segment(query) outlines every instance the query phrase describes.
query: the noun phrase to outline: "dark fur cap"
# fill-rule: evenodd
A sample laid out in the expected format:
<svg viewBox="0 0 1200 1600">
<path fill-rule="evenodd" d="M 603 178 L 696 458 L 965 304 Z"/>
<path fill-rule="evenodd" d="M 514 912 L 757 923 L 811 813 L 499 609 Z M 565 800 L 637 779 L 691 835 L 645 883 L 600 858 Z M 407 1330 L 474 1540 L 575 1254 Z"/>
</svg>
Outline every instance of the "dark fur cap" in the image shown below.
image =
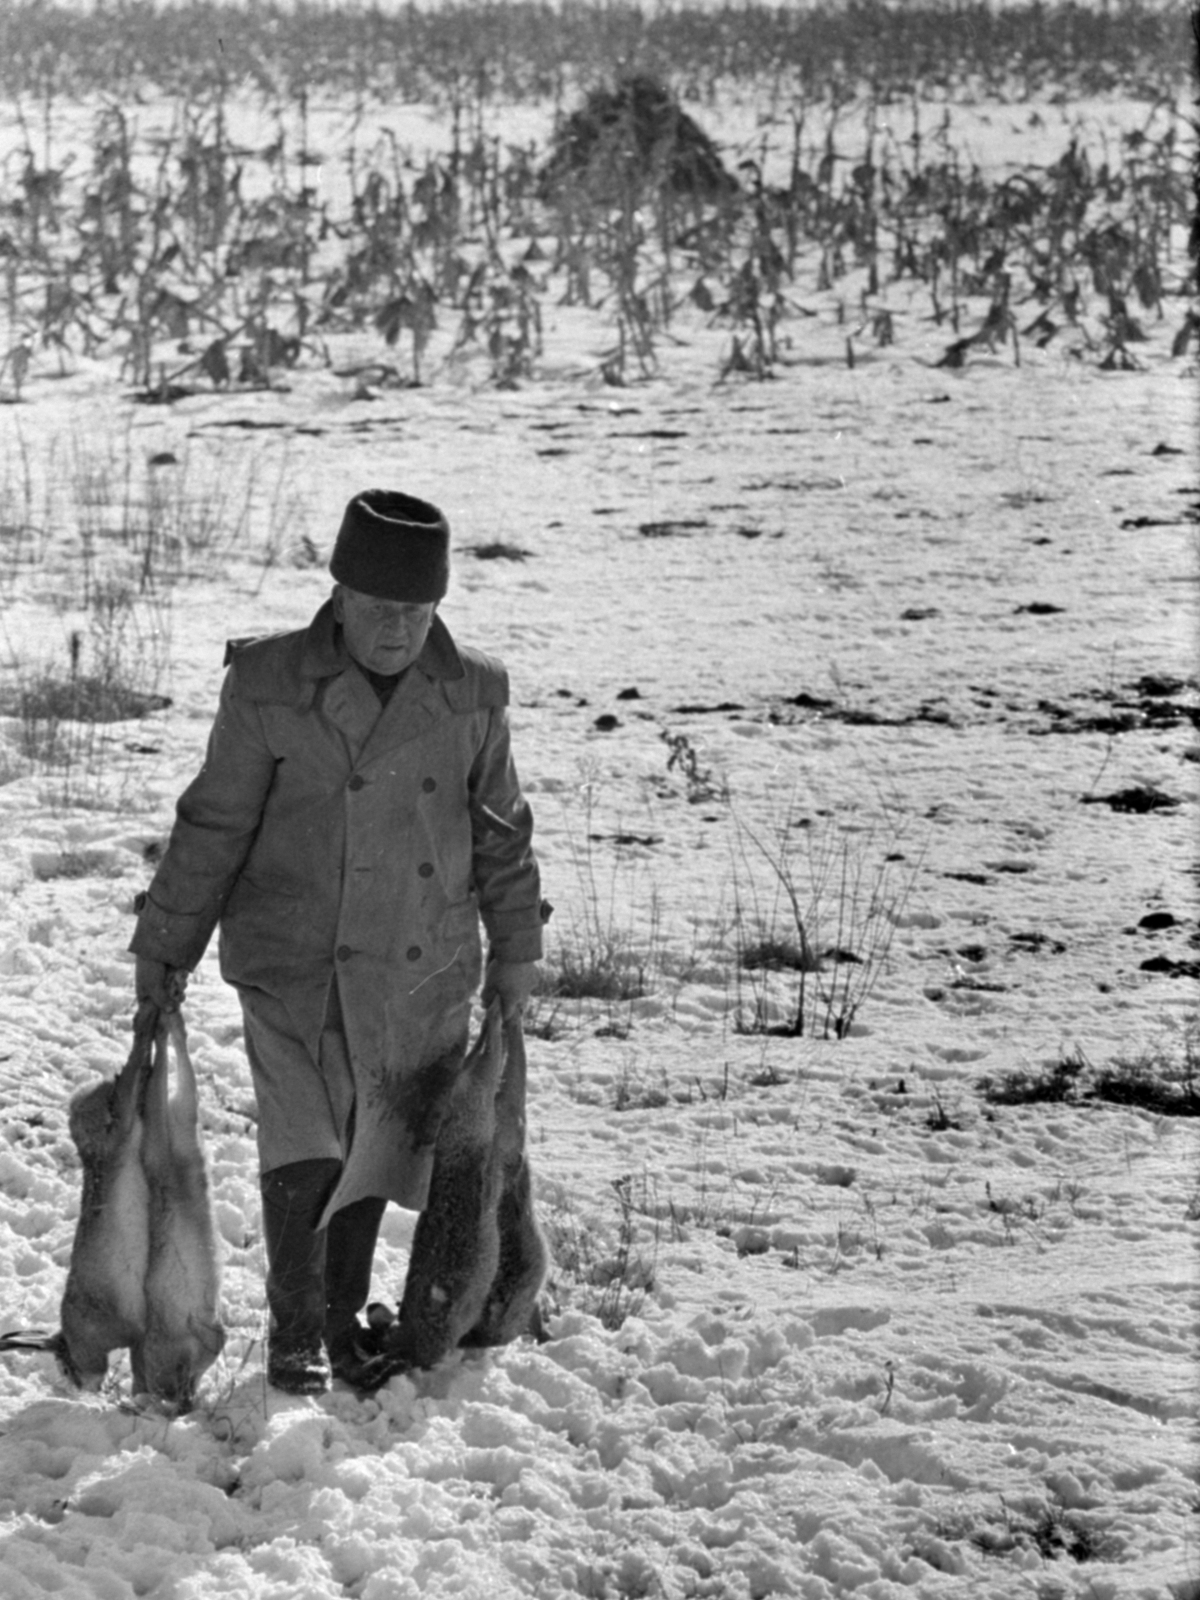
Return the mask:
<svg viewBox="0 0 1200 1600">
<path fill-rule="evenodd" d="M 446 594 L 449 580 L 449 526 L 444 514 L 431 504 L 400 492 L 371 489 L 357 495 L 347 504 L 330 563 L 331 576 L 338 582 L 355 591 L 383 599 L 422 603 L 439 600 Z"/>
</svg>

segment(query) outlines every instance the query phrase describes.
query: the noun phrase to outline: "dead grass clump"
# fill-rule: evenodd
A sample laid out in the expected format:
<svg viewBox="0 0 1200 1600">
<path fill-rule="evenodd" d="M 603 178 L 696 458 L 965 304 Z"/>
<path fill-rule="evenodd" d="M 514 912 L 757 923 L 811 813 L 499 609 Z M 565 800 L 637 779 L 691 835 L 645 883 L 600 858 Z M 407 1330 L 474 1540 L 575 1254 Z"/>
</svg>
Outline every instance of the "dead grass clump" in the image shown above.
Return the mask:
<svg viewBox="0 0 1200 1600">
<path fill-rule="evenodd" d="M 763 1088 L 778 1087 L 793 1081 L 793 1074 L 784 1072 L 773 1063 L 769 1063 L 764 1060 L 761 1066 L 748 1075 L 746 1080 L 752 1087 Z"/>
<path fill-rule="evenodd" d="M 563 930 L 558 934 L 558 918 L 550 927 L 550 943 L 535 992 L 539 999 L 555 1001 L 600 1001 L 611 1006 L 631 1002 L 650 993 L 661 968 L 662 943 L 660 913 L 656 889 L 650 885 L 648 914 L 641 922 L 631 921 L 629 908 L 638 906 L 643 897 L 637 862 L 618 854 L 603 864 L 597 846 L 607 835 L 597 830 L 595 819 L 599 786 L 597 768 L 585 762 L 578 796 L 580 811 L 569 819 L 582 828 L 571 827 L 568 837 L 576 881 L 571 902 L 565 909 Z"/>
<path fill-rule="evenodd" d="M 1078 1047 L 1073 1054 L 1063 1056 L 1038 1072 L 1016 1069 L 994 1076 L 988 1073 L 977 1081 L 985 1099 L 991 1104 L 1018 1105 L 1045 1103 L 1061 1104 L 1078 1101 L 1079 1081 L 1089 1062 Z"/>
<path fill-rule="evenodd" d="M 93 675 L 61 676 L 48 669 L 21 684 L 9 697 L 4 709 L 20 717 L 24 728 L 35 728 L 40 725 L 52 726 L 65 721 L 100 723 L 139 719 L 169 704 L 166 697 L 145 691 L 125 682 Z"/>
<path fill-rule="evenodd" d="M 613 1084 L 612 1105 L 615 1111 L 658 1109 L 669 1105 L 672 1100 L 665 1071 L 661 1073 L 657 1081 L 651 1081 L 636 1071 L 627 1059 Z"/>
<path fill-rule="evenodd" d="M 129 586 L 116 580 L 91 582 L 85 627 L 70 630 L 63 657 L 32 664 L 13 657 L 10 682 L 0 686 L 0 714 L 14 719 L 12 734 L 16 754 L 37 773 L 53 780 L 53 796 L 64 805 L 105 803 L 113 775 L 113 759 L 144 752 L 141 746 L 122 742 L 120 735 L 100 732 L 105 726 L 144 718 L 172 703 L 157 687 L 169 668 L 169 614 L 161 601 L 137 597 Z"/>
<path fill-rule="evenodd" d="M 88 780 L 99 775 L 106 761 L 105 741 L 98 733 L 98 726 L 146 716 L 170 702 L 164 697 L 143 691 L 122 680 L 85 676 L 63 676 L 48 668 L 22 681 L 0 698 L 0 710 L 18 718 L 17 747 L 19 755 L 44 774 L 52 774 L 60 784 L 63 802 L 79 797 Z"/>
<path fill-rule="evenodd" d="M 658 1232 L 656 1228 L 645 1249 L 640 1239 L 641 1228 L 632 1199 L 632 1176 L 626 1175 L 611 1182 L 620 1209 L 615 1230 L 593 1219 L 583 1222 L 562 1185 L 542 1197 L 540 1213 L 553 1261 L 546 1292 L 558 1310 L 571 1305 L 595 1317 L 609 1330 L 619 1329 L 628 1318 L 639 1314 L 656 1280 Z"/>
<path fill-rule="evenodd" d="M 551 999 L 570 1000 L 591 999 L 612 1002 L 626 1001 L 643 997 L 649 990 L 647 965 L 616 936 L 578 945 L 561 945 L 552 951 L 539 978 L 537 994 Z"/>
<path fill-rule="evenodd" d="M 1017 1070 L 977 1080 L 985 1099 L 994 1104 L 1017 1105 L 1048 1103 L 1080 1105 L 1099 1102 L 1134 1107 L 1162 1116 L 1200 1116 L 1200 1019 L 1191 1019 L 1183 1025 L 1178 1040 L 1166 1037 L 1134 1054 L 1114 1057 L 1106 1066 L 1096 1068 L 1080 1047 L 1037 1072 Z"/>
<path fill-rule="evenodd" d="M 34 861 L 34 876 L 41 881 L 74 880 L 96 877 L 114 878 L 121 875 L 121 869 L 114 861 L 110 850 L 82 848 L 64 850 L 60 854 Z"/>
<path fill-rule="evenodd" d="M 1185 1036 L 1183 1055 L 1177 1058 L 1162 1046 L 1151 1047 L 1137 1055 L 1116 1058 L 1096 1073 L 1090 1092 L 1094 1098 L 1116 1104 L 1136 1106 L 1159 1115 L 1191 1116 L 1200 1114 L 1200 1029 L 1199 1023 Z"/>
<path fill-rule="evenodd" d="M 504 560 L 516 562 L 522 562 L 528 559 L 530 552 L 514 544 L 501 540 L 494 540 L 463 547 L 479 560 Z"/>
<path fill-rule="evenodd" d="M 804 949 L 799 941 L 776 935 L 767 935 L 757 939 L 751 939 L 739 948 L 738 957 L 740 965 L 747 970 L 801 971 L 814 970 L 815 962 L 811 952 Z"/>
<path fill-rule="evenodd" d="M 96 725 L 141 719 L 170 705 L 169 698 L 146 686 L 147 665 L 126 652 L 122 639 L 92 635 L 93 671 L 83 671 L 84 637 L 73 631 L 68 640 L 67 662 L 18 671 L 16 684 L 0 692 L 0 712 L 19 719 L 18 745 L 21 756 L 46 768 L 69 768 L 86 766 L 96 754 Z"/>
<path fill-rule="evenodd" d="M 1113 1545 L 1091 1518 L 1081 1513 L 1066 1509 L 1059 1501 L 1031 1503 L 1021 1511 L 1004 1504 L 1002 1520 L 988 1522 L 969 1535 L 970 1542 L 986 1554 L 1005 1556 L 1019 1549 L 1035 1549 L 1044 1560 L 1051 1561 L 1066 1557 L 1080 1564 L 1112 1558 Z"/>
</svg>

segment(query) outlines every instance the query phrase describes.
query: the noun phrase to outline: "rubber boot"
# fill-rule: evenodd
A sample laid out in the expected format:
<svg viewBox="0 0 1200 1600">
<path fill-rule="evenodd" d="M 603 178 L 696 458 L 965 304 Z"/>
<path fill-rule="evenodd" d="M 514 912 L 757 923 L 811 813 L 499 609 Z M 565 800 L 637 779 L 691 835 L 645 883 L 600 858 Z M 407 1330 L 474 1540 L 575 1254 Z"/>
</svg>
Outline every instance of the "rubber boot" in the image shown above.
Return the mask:
<svg viewBox="0 0 1200 1600">
<path fill-rule="evenodd" d="M 374 1253 L 387 1201 L 367 1196 L 336 1212 L 327 1226 L 324 1339 L 334 1374 L 354 1383 L 359 1362 L 373 1352 L 374 1332 L 359 1321 L 359 1314 L 369 1299 Z"/>
<path fill-rule="evenodd" d="M 268 1382 L 289 1393 L 322 1393 L 329 1387 L 330 1369 L 323 1343 L 326 1302 L 327 1233 L 316 1226 L 329 1193 L 340 1173 L 340 1163 L 331 1157 L 294 1163 L 273 1169 L 260 1179 L 268 1270 L 266 1288 L 270 1319 L 268 1358 Z"/>
</svg>

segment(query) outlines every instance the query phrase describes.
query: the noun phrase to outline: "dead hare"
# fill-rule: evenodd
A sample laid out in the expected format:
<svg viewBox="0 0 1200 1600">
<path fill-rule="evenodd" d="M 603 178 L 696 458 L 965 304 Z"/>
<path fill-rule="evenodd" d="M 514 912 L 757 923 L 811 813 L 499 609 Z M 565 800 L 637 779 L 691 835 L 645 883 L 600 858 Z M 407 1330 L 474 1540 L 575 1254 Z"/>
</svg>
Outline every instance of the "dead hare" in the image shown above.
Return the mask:
<svg viewBox="0 0 1200 1600">
<path fill-rule="evenodd" d="M 384 1333 L 382 1354 L 365 1370 L 363 1387 L 376 1388 L 393 1374 L 436 1365 L 456 1347 L 496 1346 L 540 1329 L 537 1301 L 548 1263 L 548 1250 L 533 1211 L 529 1168 L 525 1152 L 525 1052 L 520 1014 L 502 1021 L 499 1002 L 493 1002 L 455 1085 L 439 1137 L 428 1201 L 416 1227 L 402 1302 L 396 1322 Z"/>
<path fill-rule="evenodd" d="M 69 1128 L 83 1167 L 82 1198 L 57 1333 L 15 1332 L 0 1336 L 0 1349 L 51 1350 L 67 1378 L 84 1390 L 98 1391 L 106 1375 L 109 1354 L 124 1347 L 130 1350 L 134 1393 L 149 1395 L 178 1413 L 192 1408 L 197 1381 L 218 1356 L 225 1339 L 219 1316 L 219 1264 L 198 1118 L 197 1087 L 181 1016 L 143 1003 L 136 1014 L 131 1054 L 118 1076 L 79 1093 L 70 1105 Z M 168 1039 L 175 1055 L 177 1083 L 171 1094 Z"/>
</svg>

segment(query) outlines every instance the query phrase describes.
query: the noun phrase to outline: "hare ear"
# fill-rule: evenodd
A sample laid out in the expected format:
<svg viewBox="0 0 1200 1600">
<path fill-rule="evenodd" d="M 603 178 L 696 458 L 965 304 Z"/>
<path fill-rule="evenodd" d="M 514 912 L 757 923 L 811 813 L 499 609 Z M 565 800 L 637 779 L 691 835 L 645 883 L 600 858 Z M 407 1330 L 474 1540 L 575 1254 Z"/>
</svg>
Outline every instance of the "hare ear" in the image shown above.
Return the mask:
<svg viewBox="0 0 1200 1600">
<path fill-rule="evenodd" d="M 26 1350 L 59 1352 L 62 1340 L 61 1333 L 51 1334 L 44 1330 L 29 1329 L 11 1331 L 0 1335 L 0 1350 Z"/>
</svg>

